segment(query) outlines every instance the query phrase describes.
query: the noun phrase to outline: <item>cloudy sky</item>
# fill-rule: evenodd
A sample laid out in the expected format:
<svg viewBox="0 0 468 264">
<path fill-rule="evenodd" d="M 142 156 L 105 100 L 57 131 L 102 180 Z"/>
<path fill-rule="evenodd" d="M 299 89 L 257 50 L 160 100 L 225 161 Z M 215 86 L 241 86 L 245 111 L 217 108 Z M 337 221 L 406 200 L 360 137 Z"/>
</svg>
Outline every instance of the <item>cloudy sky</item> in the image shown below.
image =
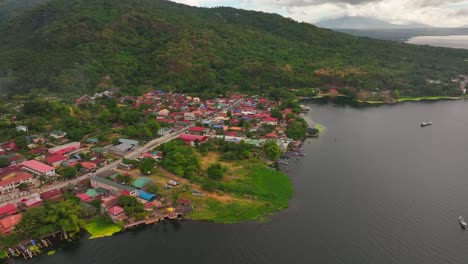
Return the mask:
<svg viewBox="0 0 468 264">
<path fill-rule="evenodd" d="M 351 16 L 366 16 L 381 19 L 390 22 L 402 24 L 406 24 L 409 22 L 417 22 L 442 27 L 451 27 L 468 26 L 468 0 L 327 0 L 236 0 L 172 0 L 174 1 L 195 6 L 211 7 L 220 6 L 229 6 L 246 9 L 278 13 L 284 16 L 292 18 L 296 20 L 314 23 L 320 20 L 350 15 Z"/>
</svg>

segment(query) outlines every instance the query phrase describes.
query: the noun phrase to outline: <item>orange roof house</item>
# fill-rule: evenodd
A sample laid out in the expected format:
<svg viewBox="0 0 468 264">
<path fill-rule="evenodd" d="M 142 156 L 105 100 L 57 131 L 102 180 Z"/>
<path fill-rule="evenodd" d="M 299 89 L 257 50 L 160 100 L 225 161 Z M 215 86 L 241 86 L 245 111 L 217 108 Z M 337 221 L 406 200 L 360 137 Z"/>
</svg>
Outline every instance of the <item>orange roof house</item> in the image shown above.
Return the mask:
<svg viewBox="0 0 468 264">
<path fill-rule="evenodd" d="M 11 231 L 20 221 L 22 217 L 22 214 L 15 214 L 17 215 L 12 215 L 0 220 L 0 232 L 4 235 L 5 235 L 11 232 Z"/>
</svg>

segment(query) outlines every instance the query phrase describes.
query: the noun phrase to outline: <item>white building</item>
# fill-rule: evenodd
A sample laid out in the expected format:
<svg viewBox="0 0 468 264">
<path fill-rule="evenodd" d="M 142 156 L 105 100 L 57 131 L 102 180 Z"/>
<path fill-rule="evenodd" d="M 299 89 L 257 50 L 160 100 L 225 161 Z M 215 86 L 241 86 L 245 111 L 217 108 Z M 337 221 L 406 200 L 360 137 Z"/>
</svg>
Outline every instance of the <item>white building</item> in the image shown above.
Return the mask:
<svg viewBox="0 0 468 264">
<path fill-rule="evenodd" d="M 173 130 L 173 128 L 165 127 L 166 128 L 162 128 L 158 130 L 157 134 L 160 136 L 164 136 L 170 134 Z"/>
<path fill-rule="evenodd" d="M 195 115 L 196 114 L 192 113 L 188 112 L 190 113 L 185 113 L 184 116 L 184 120 L 189 121 L 194 121 L 195 119 Z"/>
<path fill-rule="evenodd" d="M 24 174 L 5 180 L 0 181 L 0 194 L 10 193 L 18 188 L 20 184 L 24 183 L 30 185 L 33 183 L 32 179 L 33 179 L 32 175 L 28 174 L 29 173 L 24 173 Z"/>
<path fill-rule="evenodd" d="M 21 163 L 22 168 L 35 175 L 41 176 L 52 177 L 56 175 L 54 167 L 45 164 L 35 160 L 31 160 Z"/>
</svg>

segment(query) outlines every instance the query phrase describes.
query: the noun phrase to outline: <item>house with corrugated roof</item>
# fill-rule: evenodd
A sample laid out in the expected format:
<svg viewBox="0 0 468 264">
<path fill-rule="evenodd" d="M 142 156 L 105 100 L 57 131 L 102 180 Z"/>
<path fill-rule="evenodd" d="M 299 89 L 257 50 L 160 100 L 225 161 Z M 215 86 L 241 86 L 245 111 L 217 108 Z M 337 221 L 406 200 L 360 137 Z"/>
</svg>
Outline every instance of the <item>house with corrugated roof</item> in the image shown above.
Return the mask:
<svg viewBox="0 0 468 264">
<path fill-rule="evenodd" d="M 98 188 L 101 187 L 105 189 L 109 190 L 112 195 L 118 195 L 122 194 L 134 196 L 138 196 L 137 190 L 136 188 L 120 184 L 108 179 L 99 177 L 94 177 L 90 179 L 91 186 L 94 188 Z"/>
</svg>

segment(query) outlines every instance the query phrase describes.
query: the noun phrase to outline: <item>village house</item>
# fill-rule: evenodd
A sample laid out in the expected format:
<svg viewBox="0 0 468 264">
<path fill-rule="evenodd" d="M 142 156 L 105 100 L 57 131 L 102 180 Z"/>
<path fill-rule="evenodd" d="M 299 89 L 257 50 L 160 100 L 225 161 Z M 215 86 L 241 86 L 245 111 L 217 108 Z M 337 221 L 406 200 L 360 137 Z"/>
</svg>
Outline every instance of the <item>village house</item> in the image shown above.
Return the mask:
<svg viewBox="0 0 468 264">
<path fill-rule="evenodd" d="M 87 203 L 93 201 L 93 198 L 89 196 L 85 193 L 81 193 L 74 195 L 79 198 L 80 198 L 81 201 L 85 203 Z"/>
<path fill-rule="evenodd" d="M 157 131 L 157 133 L 159 136 L 164 136 L 169 134 L 173 132 L 174 130 L 174 129 L 169 127 L 165 127 L 160 129 Z"/>
<path fill-rule="evenodd" d="M 59 130 L 53 130 L 50 132 L 50 136 L 56 139 L 60 139 L 64 138 L 67 134 L 66 132 Z"/>
<path fill-rule="evenodd" d="M 184 114 L 184 120 L 189 121 L 195 121 L 196 118 L 194 113 L 188 112 Z"/>
<path fill-rule="evenodd" d="M 81 143 L 77 142 L 72 142 L 70 143 L 48 149 L 49 154 L 55 154 L 60 155 L 71 154 L 75 151 L 80 149 L 81 147 Z"/>
<path fill-rule="evenodd" d="M 166 109 L 163 109 L 158 112 L 158 116 L 168 116 L 170 112 L 170 111 Z"/>
<path fill-rule="evenodd" d="M 128 218 L 125 213 L 124 209 L 120 206 L 118 205 L 116 205 L 108 209 L 108 213 L 112 220 L 115 222 L 123 221 L 127 219 Z"/>
<path fill-rule="evenodd" d="M 109 190 L 112 195 L 119 195 L 121 194 L 134 196 L 138 196 L 137 189 L 132 187 L 123 185 L 107 179 L 99 177 L 94 177 L 90 179 L 91 186 L 94 188 L 98 188 L 100 187 Z"/>
<path fill-rule="evenodd" d="M 68 159 L 66 156 L 62 155 L 54 155 L 45 159 L 45 162 L 50 165 L 54 167 L 56 167 L 60 165 L 60 164 Z"/>
<path fill-rule="evenodd" d="M 42 205 L 43 203 L 42 198 L 41 200 L 40 196 L 37 196 L 24 201 L 22 201 L 22 205 L 26 208 L 24 209 L 29 209 L 36 208 Z"/>
<path fill-rule="evenodd" d="M 114 146 L 109 149 L 109 153 L 119 156 L 125 156 L 126 153 L 134 149 L 135 147 L 135 145 L 128 144 L 124 143 L 121 143 L 121 144 Z"/>
<path fill-rule="evenodd" d="M 18 126 L 16 128 L 17 132 L 28 132 L 28 127 L 23 125 Z"/>
<path fill-rule="evenodd" d="M 82 173 L 86 173 L 92 171 L 94 171 L 97 167 L 97 165 L 95 163 L 91 162 L 80 162 L 81 167 L 80 170 Z"/>
<path fill-rule="evenodd" d="M 8 216 L 15 214 L 18 212 L 18 208 L 14 205 L 9 203 L 4 206 L 0 207 L 0 219 L 5 217 Z"/>
<path fill-rule="evenodd" d="M 0 220 L 0 232 L 4 235 L 6 235 L 10 233 L 14 228 L 21 220 L 22 218 L 22 214 L 15 214 L 17 215 L 12 215 L 4 218 Z"/>
<path fill-rule="evenodd" d="M 199 144 L 200 144 L 206 141 L 208 138 L 207 136 L 203 136 L 188 134 L 180 134 L 178 138 L 179 139 L 181 139 L 186 143 L 193 147 L 198 143 Z"/>
<path fill-rule="evenodd" d="M 40 198 L 43 200 L 55 201 L 59 201 L 60 200 L 62 196 L 62 192 L 58 189 L 54 189 L 49 191 L 48 191 L 40 194 Z"/>
<path fill-rule="evenodd" d="M 205 135 L 208 129 L 207 129 L 204 127 L 198 126 L 193 127 L 189 128 L 189 132 L 192 134 L 201 135 Z"/>
<path fill-rule="evenodd" d="M 278 123 L 278 119 L 276 118 L 270 117 L 266 117 L 264 118 L 262 123 L 266 124 L 267 125 L 276 126 Z"/>
<path fill-rule="evenodd" d="M 27 184 L 28 186 L 33 184 L 33 178 L 31 174 L 27 173 L 23 173 L 23 174 L 11 178 L 5 179 L 0 181 L 0 194 L 3 194 L 12 192 L 17 189 L 22 183 Z"/>
<path fill-rule="evenodd" d="M 22 163 L 21 164 L 22 168 L 35 175 L 39 176 L 52 177 L 56 175 L 55 170 L 54 168 L 50 166 L 35 160 L 30 160 Z"/>
</svg>

